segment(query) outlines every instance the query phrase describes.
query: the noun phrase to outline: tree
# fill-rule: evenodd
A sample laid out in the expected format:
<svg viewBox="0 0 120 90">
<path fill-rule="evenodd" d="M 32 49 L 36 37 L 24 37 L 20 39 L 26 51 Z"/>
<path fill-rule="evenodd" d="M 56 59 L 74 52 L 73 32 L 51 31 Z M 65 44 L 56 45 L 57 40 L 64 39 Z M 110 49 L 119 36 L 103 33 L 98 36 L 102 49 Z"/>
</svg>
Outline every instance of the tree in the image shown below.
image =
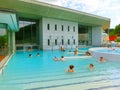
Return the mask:
<svg viewBox="0 0 120 90">
<path fill-rule="evenodd" d="M 8 41 L 7 35 L 3 36 L 0 36 L 0 46 L 6 46 L 7 44 L 7 39 Z"/>
<path fill-rule="evenodd" d="M 109 32 L 109 36 L 115 36 L 116 34 L 115 35 L 115 30 L 114 29 Z"/>
<path fill-rule="evenodd" d="M 120 24 L 118 25 L 116 25 L 114 32 L 116 34 L 120 34 Z"/>
<path fill-rule="evenodd" d="M 112 28 L 110 29 L 105 29 L 104 32 L 108 34 L 115 29 Z"/>
</svg>

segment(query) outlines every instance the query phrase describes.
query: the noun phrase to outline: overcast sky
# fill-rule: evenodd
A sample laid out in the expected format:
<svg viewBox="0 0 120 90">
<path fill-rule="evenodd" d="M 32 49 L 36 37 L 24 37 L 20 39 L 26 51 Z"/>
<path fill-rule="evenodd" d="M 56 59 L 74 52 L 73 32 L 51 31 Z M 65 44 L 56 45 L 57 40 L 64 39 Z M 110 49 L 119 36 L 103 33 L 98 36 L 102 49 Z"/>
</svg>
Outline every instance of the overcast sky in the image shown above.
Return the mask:
<svg viewBox="0 0 120 90">
<path fill-rule="evenodd" d="M 37 0 L 40 1 L 53 4 L 69 8 L 85 12 L 93 14 L 98 15 L 105 17 L 107 17 L 111 19 L 111 23 L 110 28 L 114 28 L 116 25 L 120 24 L 120 0 Z"/>
</svg>

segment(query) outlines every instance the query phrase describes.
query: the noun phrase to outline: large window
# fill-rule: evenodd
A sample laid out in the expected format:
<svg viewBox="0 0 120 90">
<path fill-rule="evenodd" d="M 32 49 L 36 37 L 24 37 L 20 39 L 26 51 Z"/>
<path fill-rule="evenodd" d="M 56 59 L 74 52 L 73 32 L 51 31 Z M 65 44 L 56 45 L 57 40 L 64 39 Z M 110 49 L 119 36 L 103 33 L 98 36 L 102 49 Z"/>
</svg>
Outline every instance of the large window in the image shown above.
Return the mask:
<svg viewBox="0 0 120 90">
<path fill-rule="evenodd" d="M 55 24 L 55 29 L 57 32 L 57 24 Z"/>
<path fill-rule="evenodd" d="M 48 47 L 50 44 L 50 39 L 48 39 Z"/>
<path fill-rule="evenodd" d="M 27 20 L 21 19 L 19 22 L 19 30 L 20 28 L 19 32 L 16 32 L 16 44 L 37 44 L 38 38 L 38 25 L 36 20 Z"/>
<path fill-rule="evenodd" d="M 50 30 L 50 24 L 47 24 L 47 29 Z"/>
<path fill-rule="evenodd" d="M 64 31 L 64 26 L 62 24 L 62 31 Z"/>
<path fill-rule="evenodd" d="M 62 45 L 64 45 L 64 40 L 62 38 Z"/>
<path fill-rule="evenodd" d="M 70 39 L 68 39 L 68 45 L 70 45 Z"/>
<path fill-rule="evenodd" d="M 68 26 L 68 33 L 70 30 L 70 26 Z"/>
<path fill-rule="evenodd" d="M 79 25 L 78 30 L 78 41 L 79 45 L 91 45 L 92 41 L 92 27 L 90 26 Z"/>
<path fill-rule="evenodd" d="M 74 38 L 73 43 L 75 46 L 75 40 Z"/>
<path fill-rule="evenodd" d="M 57 45 L 57 39 L 55 39 L 55 45 Z"/>
<path fill-rule="evenodd" d="M 75 32 L 75 26 L 73 26 L 73 32 Z"/>
</svg>

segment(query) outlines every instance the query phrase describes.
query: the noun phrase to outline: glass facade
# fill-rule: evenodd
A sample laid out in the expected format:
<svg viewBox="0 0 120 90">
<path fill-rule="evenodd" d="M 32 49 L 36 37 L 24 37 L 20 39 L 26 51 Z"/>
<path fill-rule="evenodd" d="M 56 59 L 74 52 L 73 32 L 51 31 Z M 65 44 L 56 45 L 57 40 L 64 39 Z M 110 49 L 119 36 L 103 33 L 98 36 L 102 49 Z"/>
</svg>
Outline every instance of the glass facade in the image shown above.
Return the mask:
<svg viewBox="0 0 120 90">
<path fill-rule="evenodd" d="M 21 19 L 20 17 L 19 24 L 19 29 L 20 29 L 19 31 L 15 33 L 16 45 L 16 49 L 19 50 L 23 50 L 25 45 L 30 45 L 34 47 L 38 45 L 39 39 L 39 24 L 38 20 L 26 19 Z M 92 41 L 92 27 L 90 26 L 78 25 L 78 45 L 91 45 Z M 74 46 L 76 43 L 76 42 L 73 36 L 72 35 L 72 40 L 71 42 Z M 58 42 L 56 38 L 54 41 L 55 46 L 56 45 L 58 45 Z M 64 45 L 64 40 L 62 37 L 61 44 Z M 50 43 L 50 40 L 47 40 L 47 44 L 49 47 Z M 50 24 L 47 24 L 47 29 L 50 29 Z M 70 41 L 68 38 L 67 43 L 69 45 L 70 45 Z M 57 24 L 55 24 L 55 30 L 57 30 Z M 75 26 L 73 26 L 73 33 L 75 30 Z M 61 24 L 62 28 L 61 27 L 62 31 L 64 28 L 63 24 L 62 26 Z M 68 27 L 68 30 L 70 30 L 70 26 L 66 26 Z"/>
<path fill-rule="evenodd" d="M 81 45 L 91 45 L 92 43 L 92 27 L 91 26 L 87 26 L 79 25 L 78 30 L 78 44 Z"/>
<path fill-rule="evenodd" d="M 35 20 L 33 20 L 29 19 L 31 20 L 27 19 L 29 20 L 24 19 L 20 19 L 19 24 L 19 30 L 20 28 L 19 32 L 17 32 L 15 33 L 16 45 L 20 45 L 18 44 L 23 45 L 27 44 L 30 45 L 37 45 L 38 41 L 38 22 Z M 17 49 L 21 48 L 23 47 L 20 47 Z"/>
</svg>

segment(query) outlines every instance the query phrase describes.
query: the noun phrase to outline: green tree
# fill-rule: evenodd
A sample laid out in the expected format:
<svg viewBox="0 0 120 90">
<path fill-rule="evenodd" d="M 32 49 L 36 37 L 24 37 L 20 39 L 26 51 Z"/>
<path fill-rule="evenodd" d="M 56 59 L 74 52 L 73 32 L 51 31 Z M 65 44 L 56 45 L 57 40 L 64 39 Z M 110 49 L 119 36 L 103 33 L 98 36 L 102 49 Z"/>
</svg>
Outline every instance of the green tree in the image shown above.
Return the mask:
<svg viewBox="0 0 120 90">
<path fill-rule="evenodd" d="M 119 42 L 120 42 L 120 38 L 118 38 L 114 41 Z"/>
<path fill-rule="evenodd" d="M 7 44 L 7 38 L 8 40 L 7 35 L 4 36 L 0 36 L 0 46 L 6 46 Z"/>
<path fill-rule="evenodd" d="M 115 30 L 114 29 L 109 32 L 109 36 L 115 36 L 116 34 L 115 35 Z"/>
<path fill-rule="evenodd" d="M 120 24 L 118 25 L 116 25 L 114 33 L 116 34 L 120 34 Z"/>
</svg>

